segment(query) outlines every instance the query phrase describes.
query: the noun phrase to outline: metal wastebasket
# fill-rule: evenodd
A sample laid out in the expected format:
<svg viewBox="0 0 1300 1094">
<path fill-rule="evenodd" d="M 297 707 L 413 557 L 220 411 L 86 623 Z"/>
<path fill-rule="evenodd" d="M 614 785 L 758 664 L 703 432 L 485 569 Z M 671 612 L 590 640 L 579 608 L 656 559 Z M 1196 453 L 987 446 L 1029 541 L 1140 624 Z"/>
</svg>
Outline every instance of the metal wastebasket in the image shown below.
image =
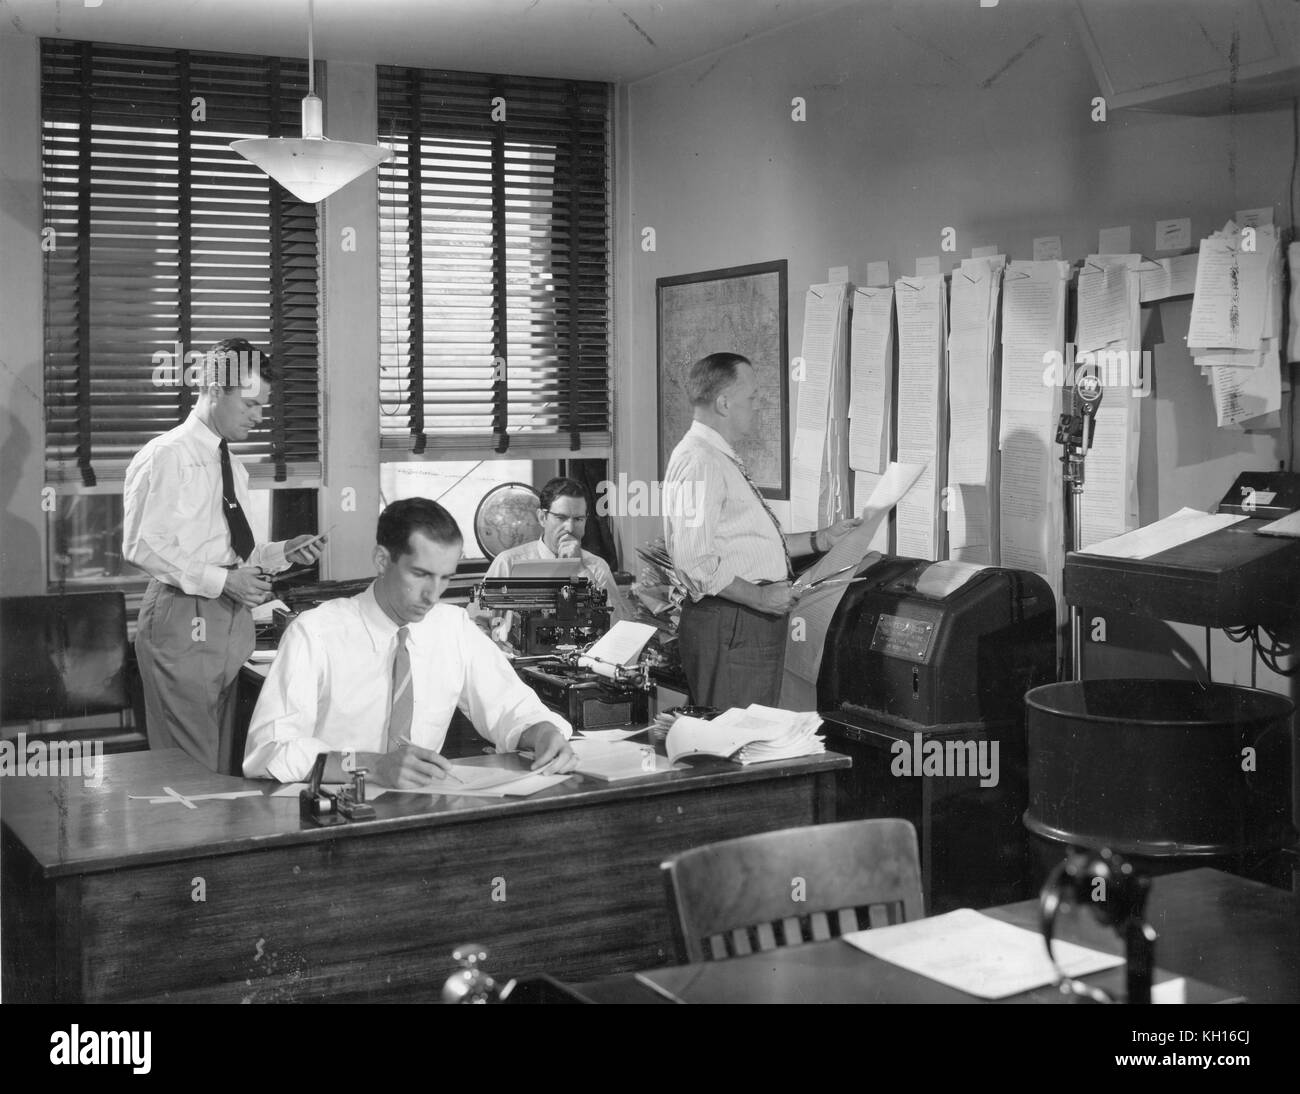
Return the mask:
<svg viewBox="0 0 1300 1094">
<path fill-rule="evenodd" d="M 1027 691 L 1028 808 L 1023 821 L 1032 833 L 1055 843 L 1111 850 L 1152 859 L 1250 855 L 1292 845 L 1297 835 L 1292 823 L 1292 701 L 1282 695 L 1246 687 L 1181 680 L 1125 679 L 1054 683 Z"/>
</svg>

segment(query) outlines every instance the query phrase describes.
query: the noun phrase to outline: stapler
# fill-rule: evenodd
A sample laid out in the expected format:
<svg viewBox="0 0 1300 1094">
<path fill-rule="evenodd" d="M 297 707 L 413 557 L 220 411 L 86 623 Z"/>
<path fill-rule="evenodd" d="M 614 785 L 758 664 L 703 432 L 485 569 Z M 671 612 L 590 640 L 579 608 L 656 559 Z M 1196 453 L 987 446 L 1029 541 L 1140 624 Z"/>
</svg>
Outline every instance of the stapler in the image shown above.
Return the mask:
<svg viewBox="0 0 1300 1094">
<path fill-rule="evenodd" d="M 368 768 L 354 768 L 350 770 L 351 782 L 335 792 L 322 785 L 328 753 L 320 753 L 314 765 L 307 787 L 300 792 L 300 815 L 302 819 L 321 827 L 341 824 L 351 820 L 373 819 L 376 815 L 374 807 L 365 801 L 365 778 Z"/>
</svg>

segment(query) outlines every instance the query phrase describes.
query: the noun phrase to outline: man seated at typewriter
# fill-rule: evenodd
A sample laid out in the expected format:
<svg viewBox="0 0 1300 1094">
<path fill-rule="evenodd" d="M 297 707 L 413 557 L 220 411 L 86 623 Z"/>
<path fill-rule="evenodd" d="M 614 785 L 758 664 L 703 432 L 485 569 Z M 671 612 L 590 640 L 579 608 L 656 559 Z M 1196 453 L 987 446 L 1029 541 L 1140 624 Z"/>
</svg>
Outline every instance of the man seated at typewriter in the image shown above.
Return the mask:
<svg viewBox="0 0 1300 1094">
<path fill-rule="evenodd" d="M 243 763 L 244 775 L 288 782 L 306 780 L 320 752 L 329 753 L 324 781 L 344 782 L 345 758 L 368 770 L 375 784 L 396 788 L 423 787 L 443 780 L 450 763 L 440 753 L 452 715 L 458 706 L 499 752 L 532 750 L 534 770 L 561 774 L 577 766 L 569 743 L 571 724 L 547 708 L 518 677 L 507 660 L 459 607 L 438 602 L 457 567 L 464 539 L 454 519 L 440 504 L 420 497 L 392 502 L 379 517 L 374 558 L 379 577 L 358 596 L 329 601 L 298 616 L 286 630 L 252 716 Z"/>
<path fill-rule="evenodd" d="M 583 487 L 573 479 L 558 476 L 547 482 L 541 491 L 537 515 L 542 531 L 539 539 L 503 551 L 493 561 L 484 578 L 502 578 L 511 576 L 516 565 L 521 562 L 581 558 L 583 566 L 580 575 L 589 578 L 593 587 L 605 590 L 610 611 L 610 626 L 633 616 L 605 560 L 580 546 L 588 517 L 588 505 Z M 508 645 L 511 620 L 509 612 L 477 614 L 476 621 L 502 646 Z"/>
</svg>

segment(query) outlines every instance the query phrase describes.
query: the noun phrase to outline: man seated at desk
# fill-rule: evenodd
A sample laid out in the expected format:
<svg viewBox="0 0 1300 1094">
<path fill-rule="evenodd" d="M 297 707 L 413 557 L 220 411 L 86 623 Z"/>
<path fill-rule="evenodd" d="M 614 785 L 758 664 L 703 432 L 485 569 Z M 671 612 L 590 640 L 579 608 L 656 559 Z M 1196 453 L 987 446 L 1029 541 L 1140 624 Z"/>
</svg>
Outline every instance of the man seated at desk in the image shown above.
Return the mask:
<svg viewBox="0 0 1300 1094">
<path fill-rule="evenodd" d="M 290 781 L 306 780 L 320 752 L 330 753 L 324 780 L 344 781 L 344 752 L 379 785 L 396 788 L 422 787 L 444 778 L 450 763 L 440 753 L 454 709 L 459 706 L 499 752 L 532 749 L 534 770 L 557 774 L 574 769 L 577 761 L 568 743 L 570 723 L 544 706 L 460 607 L 438 603 L 459 561 L 464 539 L 453 517 L 437 502 L 415 497 L 391 503 L 379 517 L 374 560 L 379 577 L 356 597 L 331 600 L 298 616 L 286 631 L 251 720 L 243 764 L 244 775 Z"/>
<path fill-rule="evenodd" d="M 575 479 L 556 477 L 547 482 L 541 490 L 537 517 L 543 531 L 539 539 L 503 551 L 492 561 L 485 578 L 502 578 L 511 576 L 517 563 L 582 558 L 582 576 L 588 577 L 593 586 L 605 590 L 610 611 L 610 625 L 633 617 L 607 563 L 599 556 L 580 547 L 588 516 L 588 506 L 584 489 Z M 493 637 L 502 645 L 508 642 L 511 612 L 491 614 L 482 613 L 475 616 L 476 622 L 485 629 L 490 626 Z"/>
</svg>

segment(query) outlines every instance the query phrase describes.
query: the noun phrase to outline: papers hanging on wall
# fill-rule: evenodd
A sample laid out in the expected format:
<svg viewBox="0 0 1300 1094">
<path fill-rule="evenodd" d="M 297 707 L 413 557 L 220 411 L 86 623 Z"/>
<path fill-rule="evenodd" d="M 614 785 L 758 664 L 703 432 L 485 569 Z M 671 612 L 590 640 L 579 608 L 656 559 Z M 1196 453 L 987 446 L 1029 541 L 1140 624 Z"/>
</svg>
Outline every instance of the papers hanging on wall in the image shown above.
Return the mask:
<svg viewBox="0 0 1300 1094">
<path fill-rule="evenodd" d="M 1277 231 L 1271 224 L 1240 228 L 1230 220 L 1222 230 L 1202 240 L 1188 340 L 1196 362 L 1202 369 L 1211 385 L 1218 426 L 1245 430 L 1277 428 L 1282 401 L 1281 354 L 1282 285 L 1281 252 Z"/>
<path fill-rule="evenodd" d="M 849 465 L 855 471 L 882 473 L 889 459 L 893 376 L 893 287 L 859 288 L 854 291 L 850 334 Z"/>
<path fill-rule="evenodd" d="M 946 484 L 947 376 L 945 346 L 947 326 L 947 292 L 942 276 L 898 279 L 895 296 L 898 321 L 899 367 L 898 390 L 898 462 L 926 465 L 925 472 L 897 506 L 896 549 L 899 555 L 935 560 L 943 556 L 946 525 L 942 508 L 942 491 Z"/>
<path fill-rule="evenodd" d="M 1001 566 L 1028 570 L 1043 576 L 1051 585 L 1059 606 L 1062 564 L 1061 473 L 1055 445 L 1055 430 L 1059 413 L 1063 363 L 1065 303 L 1070 267 L 1065 261 L 1011 262 L 1003 287 L 1002 370 L 999 434 L 1000 462 L 999 501 Z"/>
<path fill-rule="evenodd" d="M 805 297 L 805 317 L 801 355 L 802 367 L 796 374 L 797 412 L 791 464 L 791 530 L 818 528 L 824 475 L 831 473 L 830 492 L 833 496 L 844 488 L 833 480 L 838 478 L 836 444 L 843 444 L 843 438 L 832 439 L 831 428 L 838 429 L 842 416 L 834 413 L 837 395 L 842 402 L 845 386 L 845 337 L 848 284 L 811 285 Z"/>
<path fill-rule="evenodd" d="M 965 260 L 952 276 L 950 329 L 948 339 L 949 446 L 947 456 L 947 492 L 943 494 L 948 540 L 948 557 L 976 563 L 991 563 L 994 540 L 992 432 L 994 369 L 994 340 L 1004 260 L 1003 256 Z"/>
</svg>

